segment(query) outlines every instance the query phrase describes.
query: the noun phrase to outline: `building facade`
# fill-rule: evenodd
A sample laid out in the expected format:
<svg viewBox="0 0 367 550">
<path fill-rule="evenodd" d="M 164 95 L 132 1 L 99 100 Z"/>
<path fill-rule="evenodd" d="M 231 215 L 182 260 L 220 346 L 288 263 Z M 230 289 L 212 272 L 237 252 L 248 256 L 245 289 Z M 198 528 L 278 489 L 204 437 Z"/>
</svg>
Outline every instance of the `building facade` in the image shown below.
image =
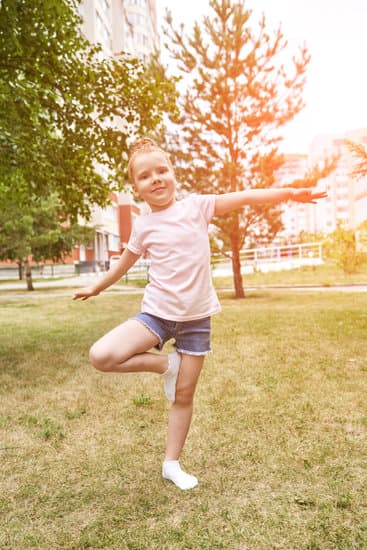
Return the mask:
<svg viewBox="0 0 367 550">
<path fill-rule="evenodd" d="M 311 163 L 315 163 L 328 156 L 338 155 L 338 162 L 336 170 L 318 184 L 328 192 L 328 196 L 324 203 L 324 208 L 317 209 L 314 225 L 315 230 L 327 233 L 334 231 L 339 223 L 347 228 L 355 230 L 361 223 L 367 219 L 367 178 L 355 179 L 352 175 L 356 160 L 348 147 L 348 140 L 367 146 L 367 128 L 352 130 L 339 135 L 325 135 L 317 136 L 311 146 L 309 158 Z"/>
<path fill-rule="evenodd" d="M 106 56 L 117 55 L 122 51 L 144 58 L 152 53 L 159 46 L 156 5 L 155 0 L 82 0 L 78 8 L 83 21 L 82 30 L 85 37 L 92 43 L 98 43 L 102 46 L 103 52 Z"/>
<path fill-rule="evenodd" d="M 284 229 L 277 237 L 289 241 L 295 241 L 298 235 L 308 227 L 310 213 L 304 204 L 289 203 L 282 205 L 282 221 Z M 303 177 L 307 169 L 308 159 L 307 155 L 301 154 L 286 154 L 283 166 L 277 171 L 276 178 L 276 186 L 286 186 Z"/>
<path fill-rule="evenodd" d="M 157 26 L 156 0 L 82 0 L 78 7 L 82 20 L 81 30 L 85 37 L 92 43 L 100 43 L 103 55 L 107 57 L 116 56 L 123 52 L 145 59 L 159 46 Z M 103 268 L 108 265 L 109 259 L 112 255 L 120 254 L 128 241 L 134 216 L 139 215 L 139 208 L 134 202 L 130 194 L 123 192 L 118 194 L 112 192 L 110 205 L 106 208 L 94 207 L 91 222 L 97 229 L 94 246 L 89 248 L 81 246 L 74 251 L 73 260 L 92 267 L 96 264 Z"/>
<path fill-rule="evenodd" d="M 318 188 L 327 191 L 328 197 L 315 205 L 289 203 L 283 207 L 282 218 L 284 229 L 281 236 L 289 240 L 295 240 L 300 232 L 313 233 L 329 233 L 335 230 L 339 222 L 347 228 L 355 230 L 367 219 L 367 178 L 356 179 L 351 176 L 356 160 L 348 148 L 348 140 L 367 146 L 367 128 L 363 129 L 351 130 L 339 135 L 322 135 L 316 136 L 311 145 L 309 155 L 285 155 L 285 162 L 283 166 L 277 173 L 276 181 L 278 186 L 284 186 L 297 179 L 301 179 L 310 167 L 321 162 L 326 158 L 336 155 L 338 158 L 337 169 L 327 177 L 319 181 Z"/>
</svg>

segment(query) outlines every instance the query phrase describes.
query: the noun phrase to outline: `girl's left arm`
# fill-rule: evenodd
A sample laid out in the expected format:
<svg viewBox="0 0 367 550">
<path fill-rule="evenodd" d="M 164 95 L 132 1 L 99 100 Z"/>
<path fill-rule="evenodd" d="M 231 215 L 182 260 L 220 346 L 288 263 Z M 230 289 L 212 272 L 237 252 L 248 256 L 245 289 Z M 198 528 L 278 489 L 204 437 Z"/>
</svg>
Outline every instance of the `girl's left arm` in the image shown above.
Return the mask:
<svg viewBox="0 0 367 550">
<path fill-rule="evenodd" d="M 275 204 L 282 202 L 291 200 L 296 202 L 309 203 L 315 204 L 317 200 L 327 197 L 327 193 L 322 191 L 317 192 L 311 188 L 280 188 L 276 189 L 255 189 L 229 193 L 216 196 L 215 205 L 215 210 L 214 215 L 221 215 L 240 208 L 246 205 Z"/>
</svg>

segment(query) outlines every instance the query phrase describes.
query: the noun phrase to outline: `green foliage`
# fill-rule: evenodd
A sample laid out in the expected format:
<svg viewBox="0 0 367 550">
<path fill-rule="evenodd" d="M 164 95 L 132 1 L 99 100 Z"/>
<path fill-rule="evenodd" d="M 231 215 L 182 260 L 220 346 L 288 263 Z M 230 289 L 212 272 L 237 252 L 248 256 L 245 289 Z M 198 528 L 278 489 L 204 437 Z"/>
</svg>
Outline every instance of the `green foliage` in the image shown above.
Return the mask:
<svg viewBox="0 0 367 550">
<path fill-rule="evenodd" d="M 301 244 L 304 243 L 312 243 L 323 242 L 325 239 L 325 234 L 320 232 L 318 232 L 310 233 L 302 230 L 298 235 L 297 242 Z"/>
<path fill-rule="evenodd" d="M 113 59 L 102 59 L 100 47 L 90 45 L 80 32 L 80 22 L 76 0 L 3 0 L 0 4 L 0 206 L 4 205 L 4 190 L 11 188 L 15 194 L 24 192 L 13 183 L 21 181 L 28 196 L 46 197 L 54 191 L 58 194 L 65 217 L 76 219 L 78 214 L 89 217 L 91 203 L 104 205 L 108 202 L 110 190 L 123 187 L 124 167 L 128 141 L 136 134 L 151 132 L 162 124 L 163 112 L 173 113 L 175 96 L 174 80 L 168 80 L 154 58 L 148 67 L 130 56 L 123 54 Z M 104 166 L 103 177 L 99 167 Z"/>
<path fill-rule="evenodd" d="M 195 190 L 201 193 L 221 193 L 239 191 L 245 189 L 271 187 L 275 181 L 275 173 L 285 161 L 278 150 L 282 126 L 291 120 L 303 107 L 302 94 L 306 71 L 310 58 L 306 48 L 302 47 L 290 62 L 285 60 L 286 41 L 280 28 L 273 32 L 269 31 L 264 17 L 255 25 L 251 20 L 251 12 L 244 3 L 233 0 L 210 0 L 211 13 L 194 26 L 191 36 L 186 36 L 183 28 L 175 29 L 171 14 L 166 15 L 168 47 L 181 73 L 185 74 L 183 82 L 189 82 L 181 97 L 181 115 L 176 135 L 170 136 L 168 145 L 178 160 L 178 172 L 184 190 Z M 271 240 L 282 227 L 279 207 L 263 205 L 254 208 L 246 207 L 240 212 L 235 212 L 214 221 L 225 252 L 230 252 L 232 256 L 236 294 L 240 298 L 243 294 L 239 262 L 239 252 L 244 245 L 249 246 L 258 241 Z M 309 174 L 307 184 L 314 185 L 325 167 L 321 167 Z"/>
<path fill-rule="evenodd" d="M 19 417 L 19 424 L 28 428 L 34 431 L 35 429 L 35 434 L 43 439 L 48 440 L 52 439 L 61 440 L 65 438 L 64 430 L 62 425 L 52 419 L 48 417 L 38 418 L 32 415 L 23 415 Z"/>
<path fill-rule="evenodd" d="M 149 396 L 144 395 L 140 395 L 140 396 L 135 398 L 132 400 L 134 405 L 138 407 L 148 407 L 152 405 L 152 398 Z"/>
<path fill-rule="evenodd" d="M 35 199 L 27 205 L 23 205 L 19 209 L 16 201 L 8 201 L 8 209 L 0 212 L 0 258 L 24 262 L 30 254 L 36 262 L 48 260 L 59 261 L 63 259 L 65 255 L 70 254 L 74 246 L 90 242 L 95 232 L 93 228 L 81 226 L 77 224 L 67 225 L 61 225 L 60 218 L 60 204 L 56 195 L 52 195 L 48 198 Z"/>
<path fill-rule="evenodd" d="M 337 265 L 343 270 L 345 274 L 352 274 L 357 272 L 361 266 L 366 260 L 366 254 L 363 253 L 357 250 L 357 244 L 354 230 L 347 229 L 340 224 L 338 224 L 337 229 L 332 233 L 330 235 L 325 244 L 325 255 L 335 261 Z"/>
<path fill-rule="evenodd" d="M 88 244 L 94 240 L 95 228 L 82 226 L 76 223 L 68 224 L 62 223 L 63 215 L 63 206 L 55 193 L 43 198 L 32 197 L 27 200 L 19 201 L 20 197 L 13 194 L 10 189 L 6 195 L 6 208 L 0 210 L 0 259 L 17 261 L 19 265 L 26 264 L 28 268 L 28 276 L 31 280 L 31 269 L 28 261 L 30 256 L 37 262 L 49 260 L 56 261 L 63 260 L 64 256 L 70 254 L 75 246 L 81 244 Z M 33 289 L 30 281 L 29 290 Z"/>
</svg>

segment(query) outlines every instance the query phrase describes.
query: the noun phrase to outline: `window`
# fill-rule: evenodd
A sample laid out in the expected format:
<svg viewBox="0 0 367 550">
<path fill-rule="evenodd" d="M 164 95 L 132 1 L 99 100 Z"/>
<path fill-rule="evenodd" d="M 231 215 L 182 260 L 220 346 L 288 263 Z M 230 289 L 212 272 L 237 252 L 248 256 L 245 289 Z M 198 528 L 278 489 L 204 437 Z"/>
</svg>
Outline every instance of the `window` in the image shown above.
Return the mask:
<svg viewBox="0 0 367 550">
<path fill-rule="evenodd" d="M 108 0 L 99 0 L 99 4 L 103 11 L 107 14 L 109 13 L 110 7 L 110 1 Z"/>
<path fill-rule="evenodd" d="M 97 34 L 97 38 L 105 47 L 109 48 L 110 46 L 110 33 L 103 20 L 99 14 L 97 12 L 96 25 Z"/>
<path fill-rule="evenodd" d="M 134 25 L 136 25 L 145 26 L 146 22 L 146 21 L 145 17 L 141 14 L 137 13 L 131 13 L 129 16 L 129 22 Z"/>
<path fill-rule="evenodd" d="M 140 7 L 145 7 L 147 2 L 145 1 L 147 0 L 128 0 L 128 4 L 133 5 L 142 6 Z"/>
</svg>

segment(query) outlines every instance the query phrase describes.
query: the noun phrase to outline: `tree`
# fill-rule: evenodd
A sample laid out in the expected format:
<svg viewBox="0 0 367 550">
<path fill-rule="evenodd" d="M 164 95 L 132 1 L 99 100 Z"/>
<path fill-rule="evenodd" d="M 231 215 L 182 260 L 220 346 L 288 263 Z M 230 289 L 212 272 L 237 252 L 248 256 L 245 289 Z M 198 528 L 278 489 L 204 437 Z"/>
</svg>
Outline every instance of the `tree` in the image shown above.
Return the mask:
<svg viewBox="0 0 367 550">
<path fill-rule="evenodd" d="M 154 58 L 148 66 L 124 53 L 113 59 L 101 59 L 100 46 L 92 46 L 81 34 L 76 0 L 1 0 L 0 5 L 0 209 L 4 203 L 7 189 L 11 187 L 14 194 L 24 192 L 13 185 L 20 180 L 29 196 L 43 198 L 56 191 L 62 205 L 64 218 L 70 217 L 75 221 L 79 213 L 88 219 L 92 202 L 102 206 L 108 202 L 111 189 L 123 187 L 125 159 L 128 141 L 136 134 L 156 131 L 162 123 L 164 113 L 175 113 L 175 79 L 168 79 Z M 103 177 L 100 168 L 101 164 L 105 167 Z"/>
<path fill-rule="evenodd" d="M 362 144 L 347 140 L 347 144 L 350 151 L 356 158 L 358 162 L 355 166 L 351 175 L 356 178 L 361 178 L 367 176 L 367 150 Z"/>
<path fill-rule="evenodd" d="M 34 290 L 33 285 L 30 258 L 37 262 L 49 260 L 56 261 L 64 260 L 65 256 L 70 254 L 76 245 L 92 243 L 95 231 L 92 227 L 81 226 L 77 224 L 61 224 L 63 213 L 61 203 L 55 193 L 46 198 L 35 198 L 30 201 L 29 199 L 20 202 L 18 197 L 7 196 L 7 208 L 0 210 L 0 259 L 9 259 L 17 262 L 21 274 L 23 264 L 26 269 L 27 290 Z M 22 198 L 26 198 L 25 192 Z"/>
<path fill-rule="evenodd" d="M 325 244 L 325 249 L 326 255 L 335 261 L 336 265 L 340 267 L 345 274 L 352 274 L 357 272 L 360 267 L 366 260 L 366 255 L 358 250 L 356 236 L 354 230 L 346 228 L 339 222 L 335 231 L 330 234 Z"/>
<path fill-rule="evenodd" d="M 221 193 L 253 188 L 271 187 L 275 181 L 275 172 L 285 161 L 278 150 L 281 128 L 303 108 L 302 92 L 310 56 L 304 46 L 290 61 L 285 59 L 286 42 L 280 27 L 270 34 L 263 15 L 256 28 L 250 25 L 251 11 L 246 9 L 244 1 L 226 0 L 210 0 L 211 15 L 204 18 L 201 25 L 195 23 L 191 36 L 186 36 L 183 27 L 176 30 L 170 12 L 166 14 L 168 48 L 187 84 L 181 97 L 181 113 L 177 129 L 167 142 L 177 159 L 178 173 L 183 189 L 207 193 Z M 265 205 L 257 208 L 246 207 L 240 212 L 235 212 L 214 221 L 224 248 L 231 256 L 236 297 L 244 297 L 240 260 L 240 252 L 244 244 L 251 244 L 266 237 L 271 240 L 282 227 L 279 207 Z M 307 174 L 306 185 L 315 185 L 319 176 L 324 177 L 331 167 L 325 164 Z M 299 180 L 294 186 L 300 186 Z"/>
</svg>

